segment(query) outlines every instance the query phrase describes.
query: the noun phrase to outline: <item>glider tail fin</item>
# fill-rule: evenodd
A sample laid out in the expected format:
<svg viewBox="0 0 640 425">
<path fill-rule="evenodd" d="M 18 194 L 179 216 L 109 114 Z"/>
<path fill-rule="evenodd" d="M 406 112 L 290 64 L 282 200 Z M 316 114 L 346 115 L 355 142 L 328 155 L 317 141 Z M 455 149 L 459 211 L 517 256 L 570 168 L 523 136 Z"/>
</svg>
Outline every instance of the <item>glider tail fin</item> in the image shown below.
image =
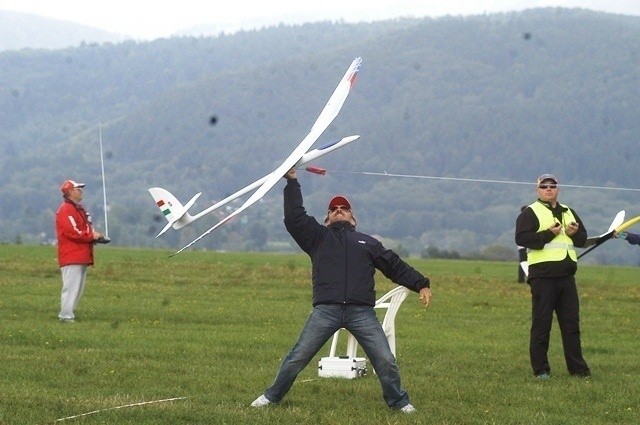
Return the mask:
<svg viewBox="0 0 640 425">
<path fill-rule="evenodd" d="M 187 204 L 183 205 L 172 193 L 165 189 L 158 187 L 154 187 L 148 189 L 156 204 L 168 222 L 166 226 L 160 231 L 156 237 L 158 237 L 165 233 L 170 228 L 179 229 L 194 221 L 194 217 L 188 213 L 188 209 L 192 206 L 201 194 L 201 192 L 196 194 Z"/>
</svg>

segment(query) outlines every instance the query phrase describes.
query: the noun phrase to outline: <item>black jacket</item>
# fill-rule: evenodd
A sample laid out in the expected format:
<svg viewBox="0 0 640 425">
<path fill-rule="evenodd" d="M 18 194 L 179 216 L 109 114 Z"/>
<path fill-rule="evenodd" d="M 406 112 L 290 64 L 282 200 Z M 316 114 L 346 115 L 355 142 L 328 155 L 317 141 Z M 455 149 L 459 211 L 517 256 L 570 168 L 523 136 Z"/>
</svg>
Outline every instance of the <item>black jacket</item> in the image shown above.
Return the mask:
<svg viewBox="0 0 640 425">
<path fill-rule="evenodd" d="M 324 304 L 349 304 L 374 306 L 376 299 L 374 275 L 377 268 L 393 282 L 417 292 L 422 288 L 431 286 L 429 280 L 406 263 L 394 252 L 386 248 L 375 238 L 357 231 L 351 223 L 342 221 L 333 223 L 329 226 L 321 225 L 315 218 L 308 216 L 304 207 L 301 190 L 298 180 L 288 180 L 284 192 L 284 222 L 287 230 L 302 250 L 310 256 L 312 264 L 313 305 Z"/>
</svg>

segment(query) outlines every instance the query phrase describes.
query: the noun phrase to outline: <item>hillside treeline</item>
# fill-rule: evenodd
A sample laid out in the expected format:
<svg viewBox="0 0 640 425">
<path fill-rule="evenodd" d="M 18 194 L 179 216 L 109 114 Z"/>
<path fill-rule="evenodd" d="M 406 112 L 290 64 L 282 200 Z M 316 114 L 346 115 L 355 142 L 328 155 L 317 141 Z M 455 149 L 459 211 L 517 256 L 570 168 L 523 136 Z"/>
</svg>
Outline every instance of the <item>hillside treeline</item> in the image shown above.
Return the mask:
<svg viewBox="0 0 640 425">
<path fill-rule="evenodd" d="M 19 50 L 0 53 L 0 241 L 47 242 L 53 237 L 53 215 L 59 202 L 59 185 L 66 177 L 88 182 L 85 199 L 97 225 L 104 228 L 99 136 L 104 143 L 109 229 L 114 244 L 179 248 L 212 225 L 226 212 L 156 239 L 155 234 L 165 225 L 146 188 L 163 186 L 185 202 L 198 192 L 204 193 L 191 211 L 196 212 L 272 171 L 305 136 L 352 59 L 362 55 L 363 64 L 355 86 L 337 119 L 319 140 L 317 146 L 356 133 L 361 140 L 321 159 L 317 165 L 328 169 L 325 176 L 299 173 L 309 212 L 321 217 L 331 194 L 344 193 L 352 199 L 360 228 L 414 255 L 431 248 L 471 255 L 500 248 L 514 251 L 513 226 L 519 207 L 534 200 L 534 177 L 544 172 L 556 173 L 564 186 L 560 199 L 576 208 L 591 234 L 603 233 L 618 210 L 625 209 L 629 217 L 640 214 L 635 153 L 640 121 L 638 54 L 640 18 L 566 9 L 536 9 L 523 12 L 462 18 L 406 19 L 366 24 L 321 23 L 277 27 L 206 38 L 172 38 L 142 43 L 94 44 L 59 50 Z M 281 186 L 277 186 L 257 205 L 233 223 L 201 241 L 199 248 L 238 250 L 293 249 L 282 225 Z M 615 240 L 584 258 L 594 262 L 638 263 L 638 252 Z"/>
</svg>

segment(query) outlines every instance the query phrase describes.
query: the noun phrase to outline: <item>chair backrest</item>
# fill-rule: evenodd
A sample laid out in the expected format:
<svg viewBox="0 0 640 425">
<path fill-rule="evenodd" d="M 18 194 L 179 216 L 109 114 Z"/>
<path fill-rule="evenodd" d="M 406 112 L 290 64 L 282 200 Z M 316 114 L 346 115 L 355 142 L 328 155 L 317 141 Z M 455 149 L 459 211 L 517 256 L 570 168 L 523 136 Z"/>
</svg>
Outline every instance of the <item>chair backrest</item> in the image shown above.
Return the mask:
<svg viewBox="0 0 640 425">
<path fill-rule="evenodd" d="M 382 326 L 388 339 L 391 350 L 394 355 L 396 354 L 395 339 L 395 317 L 401 305 L 406 298 L 409 291 L 406 287 L 398 286 L 387 293 L 377 300 L 374 308 L 379 309 L 387 308 L 387 310 L 382 322 Z"/>
</svg>

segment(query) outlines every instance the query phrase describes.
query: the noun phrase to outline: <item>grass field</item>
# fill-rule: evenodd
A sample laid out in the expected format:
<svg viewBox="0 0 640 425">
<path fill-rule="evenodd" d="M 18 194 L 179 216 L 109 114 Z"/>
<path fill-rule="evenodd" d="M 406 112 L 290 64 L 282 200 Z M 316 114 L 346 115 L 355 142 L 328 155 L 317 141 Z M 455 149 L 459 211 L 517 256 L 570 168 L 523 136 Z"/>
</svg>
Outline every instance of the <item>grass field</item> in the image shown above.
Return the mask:
<svg viewBox="0 0 640 425">
<path fill-rule="evenodd" d="M 583 350 L 594 376 L 587 380 L 567 376 L 558 329 L 554 322 L 550 353 L 552 379 L 541 382 L 532 378 L 528 357 L 530 306 L 528 286 L 516 283 L 516 263 L 408 259 L 411 264 L 431 278 L 434 296 L 432 307 L 424 310 L 412 292 L 397 315 L 397 353 L 403 383 L 419 413 L 411 416 L 391 411 L 384 404 L 377 378 L 371 373 L 359 380 L 317 378 L 317 358 L 305 369 L 281 405 L 259 410 L 248 406 L 272 381 L 282 358 L 296 340 L 310 309 L 310 267 L 306 255 L 187 252 L 169 259 L 170 251 L 126 249 L 109 246 L 97 246 L 97 265 L 89 270 L 87 289 L 77 311 L 78 322 L 69 324 L 58 323 L 60 280 L 54 247 L 2 245 L 0 249 L 0 424 L 414 424 L 640 424 L 640 288 L 637 268 L 583 266 L 578 274 L 581 303 Z M 386 279 L 378 276 L 378 295 L 393 287 Z M 318 357 L 328 354 L 328 344 Z"/>
</svg>

